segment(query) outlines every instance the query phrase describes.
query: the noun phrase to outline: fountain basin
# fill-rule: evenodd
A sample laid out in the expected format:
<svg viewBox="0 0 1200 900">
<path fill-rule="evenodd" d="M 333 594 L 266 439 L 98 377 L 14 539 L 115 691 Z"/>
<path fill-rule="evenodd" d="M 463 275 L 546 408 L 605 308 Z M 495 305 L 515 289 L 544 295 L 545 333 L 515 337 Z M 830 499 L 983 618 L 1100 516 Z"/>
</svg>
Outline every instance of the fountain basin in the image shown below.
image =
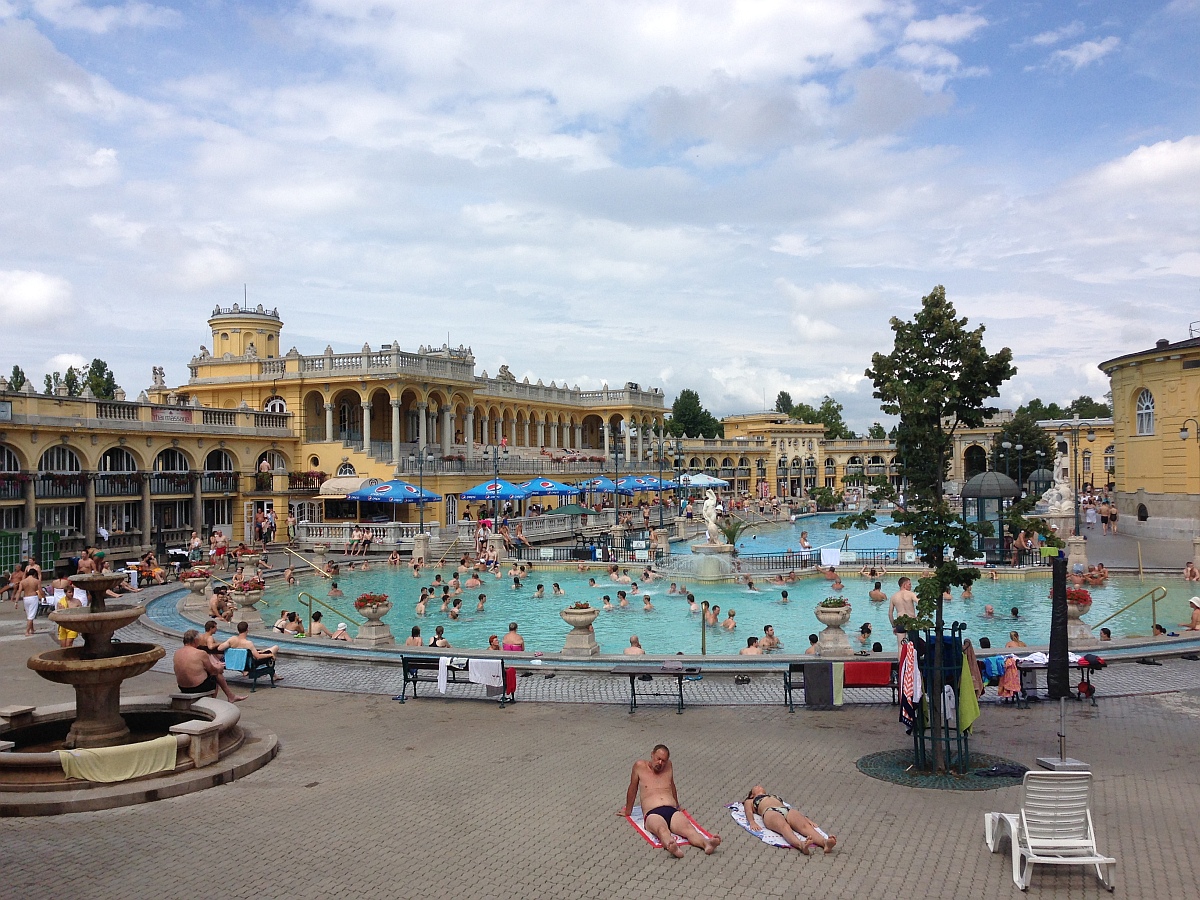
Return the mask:
<svg viewBox="0 0 1200 900">
<path fill-rule="evenodd" d="M 111 655 L 93 657 L 85 656 L 85 647 L 74 647 L 45 651 L 29 658 L 26 666 L 44 678 L 58 683 L 76 685 L 117 683 L 144 673 L 165 656 L 166 650 L 158 645 L 146 643 L 123 643 L 111 645 Z"/>
<path fill-rule="evenodd" d="M 49 614 L 50 620 L 80 634 L 96 634 L 111 633 L 136 621 L 146 611 L 141 603 L 132 606 L 124 605 L 106 607 L 102 610 L 94 610 L 90 607 L 76 607 L 57 610 Z"/>
</svg>

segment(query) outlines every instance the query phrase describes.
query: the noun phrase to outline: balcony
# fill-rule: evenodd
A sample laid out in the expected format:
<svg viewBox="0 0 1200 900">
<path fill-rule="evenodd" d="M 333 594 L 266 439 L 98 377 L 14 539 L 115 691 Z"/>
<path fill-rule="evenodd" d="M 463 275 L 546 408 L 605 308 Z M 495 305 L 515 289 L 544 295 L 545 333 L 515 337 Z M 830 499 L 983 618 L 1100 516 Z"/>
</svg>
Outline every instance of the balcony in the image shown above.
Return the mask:
<svg viewBox="0 0 1200 900">
<path fill-rule="evenodd" d="M 159 472 L 150 476 L 151 494 L 156 496 L 165 495 L 192 494 L 193 475 L 189 472 Z"/>
<path fill-rule="evenodd" d="M 5 473 L 0 475 L 0 500 L 17 500 L 22 499 L 24 491 L 24 481 L 29 476 L 22 476 L 15 473 Z"/>
<path fill-rule="evenodd" d="M 329 476 L 322 472 L 288 472 L 288 491 L 292 493 L 318 493 L 321 483 Z"/>
<path fill-rule="evenodd" d="M 140 496 L 142 490 L 143 476 L 136 473 L 130 472 L 126 473 L 100 473 L 95 476 L 95 496 L 100 497 L 121 497 Z"/>
<path fill-rule="evenodd" d="M 201 484 L 201 490 L 205 493 L 236 493 L 238 486 L 238 474 L 233 472 L 206 472 L 202 475 Z"/>
<path fill-rule="evenodd" d="M 86 476 L 81 473 L 41 473 L 35 483 L 35 492 L 38 499 L 82 498 L 85 493 Z"/>
</svg>

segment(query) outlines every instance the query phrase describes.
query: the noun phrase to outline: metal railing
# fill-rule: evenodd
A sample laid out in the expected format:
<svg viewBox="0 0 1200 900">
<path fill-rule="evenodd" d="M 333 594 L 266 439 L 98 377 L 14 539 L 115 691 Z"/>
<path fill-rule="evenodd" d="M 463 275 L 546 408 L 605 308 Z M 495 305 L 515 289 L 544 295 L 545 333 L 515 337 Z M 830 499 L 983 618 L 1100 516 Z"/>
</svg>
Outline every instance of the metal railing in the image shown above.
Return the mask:
<svg viewBox="0 0 1200 900">
<path fill-rule="evenodd" d="M 39 475 L 35 483 L 35 496 L 40 499 L 76 498 L 83 497 L 85 492 L 85 476 L 80 473 L 65 473 L 59 474 L 49 473 Z"/>
<path fill-rule="evenodd" d="M 98 473 L 95 477 L 95 496 L 100 497 L 141 496 L 143 477 L 135 473 Z"/>
<path fill-rule="evenodd" d="M 238 474 L 233 472 L 207 472 L 203 474 L 201 487 L 202 492 L 221 493 L 236 493 L 238 485 Z"/>
<path fill-rule="evenodd" d="M 192 492 L 192 474 L 188 472 L 179 472 L 177 473 L 155 473 L 150 476 L 151 491 L 152 495 L 187 494 Z"/>
<path fill-rule="evenodd" d="M 1167 596 L 1167 589 L 1162 586 L 1156 586 L 1149 590 L 1107 617 L 1091 626 L 1093 628 L 1097 628 L 1128 610 L 1138 603 L 1145 599 L 1150 599 L 1152 611 L 1152 624 L 1157 624 L 1157 603 Z"/>
<path fill-rule="evenodd" d="M 0 500 L 10 500 L 21 499 L 23 495 L 23 483 L 15 479 L 5 479 L 0 475 Z"/>
<path fill-rule="evenodd" d="M 321 474 L 305 472 L 288 472 L 288 490 L 291 492 L 318 492 L 322 481 Z"/>
</svg>

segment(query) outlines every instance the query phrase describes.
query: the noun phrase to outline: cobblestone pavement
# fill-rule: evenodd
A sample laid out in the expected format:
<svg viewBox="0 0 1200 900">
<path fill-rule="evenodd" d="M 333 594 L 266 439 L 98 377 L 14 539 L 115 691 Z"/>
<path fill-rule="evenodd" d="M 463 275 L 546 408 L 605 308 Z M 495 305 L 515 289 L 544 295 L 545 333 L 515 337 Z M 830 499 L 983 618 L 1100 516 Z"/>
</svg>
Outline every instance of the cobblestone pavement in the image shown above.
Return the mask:
<svg viewBox="0 0 1200 900">
<path fill-rule="evenodd" d="M 988 854 L 982 838 L 983 812 L 1015 809 L 1019 788 L 963 793 L 907 789 L 864 777 L 854 761 L 866 753 L 907 744 L 893 707 L 864 704 L 829 713 L 767 706 L 698 706 L 679 716 L 666 707 L 640 709 L 633 717 L 617 704 L 519 703 L 501 710 L 492 702 L 430 697 L 400 705 L 384 694 L 262 688 L 241 706 L 244 716 L 279 733 L 284 748 L 274 763 L 242 780 L 198 794 L 126 809 L 42 819 L 0 820 L 0 895 L 32 899 L 82 894 L 93 900 L 198 896 L 255 897 L 620 898 L 793 896 L 930 898 L 1015 896 L 1007 856 Z M 1102 849 L 1118 858 L 1119 896 L 1169 898 L 1195 896 L 1194 854 L 1200 782 L 1195 749 L 1200 738 L 1200 690 L 1130 697 L 1105 697 L 1098 707 L 1068 703 L 1068 752 L 1091 763 L 1096 774 L 1096 824 Z M 631 763 L 660 741 L 671 746 L 682 803 L 705 825 L 726 841 L 711 858 L 691 850 L 679 861 L 648 847 L 615 812 L 623 801 Z M 810 858 L 763 845 L 735 827 L 722 806 L 740 799 L 756 780 L 778 790 L 841 839 L 836 855 Z M 989 706 L 977 726 L 974 748 L 1029 764 L 1057 750 L 1058 706 L 1043 703 L 1027 710 Z M 30 652 L 49 646 L 48 637 L 17 638 L 18 620 L 6 609 L 0 616 L 0 703 L 69 700 L 71 690 L 39 679 L 23 665 Z M 1081 871 L 1037 871 L 1031 895 L 1078 898 L 1106 896 L 1095 877 Z M 148 693 L 170 690 L 170 676 L 152 671 L 128 683 L 127 691 Z M 530 690 L 563 689 L 535 675 Z M 1163 678 L 1175 667 L 1147 669 L 1146 678 Z"/>
</svg>

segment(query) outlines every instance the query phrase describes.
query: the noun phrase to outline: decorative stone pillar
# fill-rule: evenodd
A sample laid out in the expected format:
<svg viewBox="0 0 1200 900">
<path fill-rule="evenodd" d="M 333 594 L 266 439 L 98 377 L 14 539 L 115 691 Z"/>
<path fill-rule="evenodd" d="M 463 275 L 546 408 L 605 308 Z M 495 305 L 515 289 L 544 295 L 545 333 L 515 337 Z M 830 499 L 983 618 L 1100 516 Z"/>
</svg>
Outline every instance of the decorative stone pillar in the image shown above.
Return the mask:
<svg viewBox="0 0 1200 900">
<path fill-rule="evenodd" d="M 334 407 L 332 403 L 327 402 L 324 406 L 325 412 L 325 441 L 334 441 L 334 432 L 333 413 Z"/>
<path fill-rule="evenodd" d="M 141 515 L 142 553 L 153 548 L 153 534 L 151 486 L 152 472 L 143 472 L 143 477 L 141 497 Z"/>
<path fill-rule="evenodd" d="M 486 446 L 491 443 L 490 422 L 490 417 L 486 415 L 481 417 L 481 443 Z"/>
<path fill-rule="evenodd" d="M 1087 572 L 1088 560 L 1086 550 L 1086 538 L 1079 536 L 1072 536 L 1067 539 L 1067 567 L 1068 575 L 1077 571 Z"/>
<path fill-rule="evenodd" d="M 468 459 L 474 459 L 474 438 L 475 434 L 474 427 L 474 414 L 473 407 L 468 407 L 465 414 L 464 436 L 465 448 L 465 457 Z"/>
<path fill-rule="evenodd" d="M 203 474 L 199 472 L 193 473 L 193 486 L 191 527 L 198 535 L 202 535 L 203 531 L 203 497 L 202 493 L 203 485 Z"/>
<path fill-rule="evenodd" d="M 582 449 L 582 425 L 577 423 L 574 427 L 574 442 L 572 446 L 576 449 Z"/>
<path fill-rule="evenodd" d="M 530 425 L 529 420 L 527 417 L 523 423 L 523 446 L 530 447 Z"/>
<path fill-rule="evenodd" d="M 450 406 L 445 406 L 442 411 L 442 427 L 441 443 L 443 456 L 450 455 L 454 434 L 454 416 Z"/>
<path fill-rule="evenodd" d="M 389 646 L 396 644 L 389 626 L 380 620 L 393 607 L 389 601 L 382 604 L 370 605 L 358 611 L 367 621 L 359 627 L 354 642 L 356 646 L 370 647 Z"/>
<path fill-rule="evenodd" d="M 430 535 L 426 532 L 419 532 L 414 537 L 414 541 L 412 554 L 412 558 L 427 561 L 431 559 L 430 542 Z"/>
<path fill-rule="evenodd" d="M 898 536 L 898 561 L 902 564 L 910 564 L 915 562 L 915 554 L 913 536 L 905 533 Z"/>
<path fill-rule="evenodd" d="M 416 405 L 418 412 L 418 437 L 417 441 L 418 449 L 423 449 L 427 442 L 427 431 L 428 419 L 427 415 L 428 403 L 421 402 Z"/>
<path fill-rule="evenodd" d="M 392 452 L 392 460 L 397 469 L 399 473 L 400 457 L 401 431 L 400 432 L 401 420 L 401 401 L 397 399 L 390 400 L 391 412 L 391 418 L 392 432 L 391 436 Z"/>
<path fill-rule="evenodd" d="M 495 421 L 495 435 L 493 443 L 499 445 L 505 436 L 505 428 L 504 430 L 505 421 L 502 416 Z"/>
<path fill-rule="evenodd" d="M 369 456 L 371 453 L 371 429 L 372 407 L 370 402 L 363 402 L 361 405 L 362 413 L 363 433 L 362 437 L 363 445 L 363 449 Z"/>
<path fill-rule="evenodd" d="M 543 420 L 536 423 L 536 434 L 538 447 L 540 448 L 545 446 L 545 424 Z"/>
<path fill-rule="evenodd" d="M 602 425 L 603 450 L 603 454 L 606 460 L 610 457 L 611 453 L 610 446 L 610 434 L 611 426 L 606 420 Z"/>
<path fill-rule="evenodd" d="M 622 424 L 624 424 L 623 438 L 624 440 L 624 455 L 627 462 L 631 459 L 631 430 L 627 421 Z"/>
<path fill-rule="evenodd" d="M 1200 569 L 1200 537 L 1193 537 L 1193 562 L 1196 567 Z"/>
<path fill-rule="evenodd" d="M 85 501 L 83 530 L 86 545 L 94 546 L 97 538 L 96 513 L 95 473 L 83 472 L 85 492 L 84 497 Z"/>
<path fill-rule="evenodd" d="M 639 462 L 645 460 L 645 429 L 643 423 L 638 423 L 637 450 L 637 459 Z"/>
<path fill-rule="evenodd" d="M 507 549 L 503 537 L 493 533 L 488 539 L 488 548 L 502 564 L 507 557 Z"/>
<path fill-rule="evenodd" d="M 31 474 L 31 479 L 23 484 L 24 513 L 25 527 L 32 533 L 36 528 L 37 522 L 36 511 L 37 507 L 36 498 L 36 486 L 38 475 L 36 471 Z"/>
</svg>

